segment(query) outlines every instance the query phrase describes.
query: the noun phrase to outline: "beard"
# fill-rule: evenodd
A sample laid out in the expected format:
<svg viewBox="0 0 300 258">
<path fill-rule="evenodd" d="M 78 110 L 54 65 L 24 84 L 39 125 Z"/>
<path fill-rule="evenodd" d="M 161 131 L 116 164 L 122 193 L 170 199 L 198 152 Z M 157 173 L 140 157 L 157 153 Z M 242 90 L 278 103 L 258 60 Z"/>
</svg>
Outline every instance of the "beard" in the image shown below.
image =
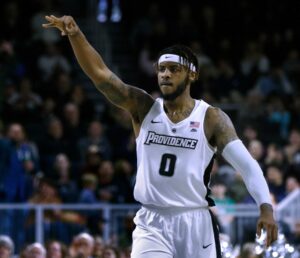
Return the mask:
<svg viewBox="0 0 300 258">
<path fill-rule="evenodd" d="M 187 86 L 188 78 L 186 78 L 183 82 L 179 84 L 176 90 L 172 93 L 168 94 L 164 94 L 161 92 L 163 99 L 168 101 L 172 101 L 174 100 L 181 95 L 185 91 Z"/>
</svg>

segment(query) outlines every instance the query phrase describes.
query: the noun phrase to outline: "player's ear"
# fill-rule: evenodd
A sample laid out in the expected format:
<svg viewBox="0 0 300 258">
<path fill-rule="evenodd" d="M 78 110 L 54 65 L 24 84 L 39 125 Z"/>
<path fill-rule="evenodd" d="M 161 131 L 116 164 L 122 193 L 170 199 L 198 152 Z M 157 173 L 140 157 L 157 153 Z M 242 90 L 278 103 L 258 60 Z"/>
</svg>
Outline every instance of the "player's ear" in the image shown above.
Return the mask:
<svg viewBox="0 0 300 258">
<path fill-rule="evenodd" d="M 190 71 L 189 76 L 189 78 L 191 82 L 195 82 L 198 78 L 198 74 L 196 72 Z"/>
</svg>

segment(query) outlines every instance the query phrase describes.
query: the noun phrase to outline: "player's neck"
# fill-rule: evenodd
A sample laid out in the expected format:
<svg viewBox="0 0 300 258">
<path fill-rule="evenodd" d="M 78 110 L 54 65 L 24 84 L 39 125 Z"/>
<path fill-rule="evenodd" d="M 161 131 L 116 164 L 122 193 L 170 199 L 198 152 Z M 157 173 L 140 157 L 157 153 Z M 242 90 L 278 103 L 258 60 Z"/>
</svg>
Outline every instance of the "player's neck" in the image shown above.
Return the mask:
<svg viewBox="0 0 300 258">
<path fill-rule="evenodd" d="M 170 101 L 168 100 L 164 100 L 164 109 L 166 113 L 169 117 L 172 117 L 180 115 L 183 119 L 183 117 L 187 117 L 191 112 L 193 109 L 195 105 L 195 100 L 189 95 L 187 95 L 187 96 L 183 94 L 175 99 L 175 100 Z"/>
</svg>

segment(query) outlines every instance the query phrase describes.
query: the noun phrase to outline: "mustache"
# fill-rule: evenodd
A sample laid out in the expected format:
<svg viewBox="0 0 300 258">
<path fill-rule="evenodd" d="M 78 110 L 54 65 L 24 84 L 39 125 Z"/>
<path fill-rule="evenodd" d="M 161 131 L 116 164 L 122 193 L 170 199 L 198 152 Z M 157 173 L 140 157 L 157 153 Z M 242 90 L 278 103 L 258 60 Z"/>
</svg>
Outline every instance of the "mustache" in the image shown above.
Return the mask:
<svg viewBox="0 0 300 258">
<path fill-rule="evenodd" d="M 171 86 L 174 84 L 168 81 L 161 81 L 160 83 L 160 87 L 162 85 L 166 85 Z"/>
</svg>

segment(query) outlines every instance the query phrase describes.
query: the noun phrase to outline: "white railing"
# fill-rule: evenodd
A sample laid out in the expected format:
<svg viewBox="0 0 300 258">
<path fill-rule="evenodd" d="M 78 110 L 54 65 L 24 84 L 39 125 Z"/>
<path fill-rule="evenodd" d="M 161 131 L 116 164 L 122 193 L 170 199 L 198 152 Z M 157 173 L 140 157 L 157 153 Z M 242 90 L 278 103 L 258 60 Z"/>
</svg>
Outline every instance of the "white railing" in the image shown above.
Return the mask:
<svg viewBox="0 0 300 258">
<path fill-rule="evenodd" d="M 290 227 L 292 229 L 294 228 L 295 222 L 300 221 L 300 189 L 296 189 L 298 190 L 295 190 L 291 193 L 283 200 L 277 205 L 276 210 L 276 219 L 283 222 L 287 223 Z"/>
<path fill-rule="evenodd" d="M 45 211 L 68 210 L 80 212 L 93 211 L 99 211 L 105 221 L 102 236 L 104 241 L 108 241 L 113 233 L 116 233 L 122 224 L 123 223 L 122 218 L 125 218 L 128 212 L 135 213 L 141 206 L 137 204 L 126 205 L 114 204 L 72 204 L 50 205 L 18 204 L 0 204 L 0 234 L 6 233 L 9 234 L 9 232 L 1 232 L 1 228 L 5 227 L 5 219 L 3 219 L 3 215 L 12 213 L 14 211 L 24 211 L 24 213 L 29 214 L 29 210 L 34 216 L 34 240 L 43 244 L 45 240 L 44 224 L 45 220 Z M 259 214 L 259 210 L 255 204 L 239 204 L 237 205 L 217 205 L 216 210 L 219 215 L 221 221 L 223 215 L 231 215 L 234 219 L 234 225 L 231 226 L 234 228 L 234 236 L 237 241 L 240 241 L 244 235 L 244 230 L 247 225 L 254 225 L 255 229 L 255 222 Z M 277 206 L 275 211 L 277 220 L 283 221 L 292 225 L 296 220 L 300 220 L 300 189 L 292 193 L 281 202 Z M 20 231 L 20 227 L 26 223 L 23 221 L 12 223 L 12 225 L 14 230 Z"/>
</svg>

